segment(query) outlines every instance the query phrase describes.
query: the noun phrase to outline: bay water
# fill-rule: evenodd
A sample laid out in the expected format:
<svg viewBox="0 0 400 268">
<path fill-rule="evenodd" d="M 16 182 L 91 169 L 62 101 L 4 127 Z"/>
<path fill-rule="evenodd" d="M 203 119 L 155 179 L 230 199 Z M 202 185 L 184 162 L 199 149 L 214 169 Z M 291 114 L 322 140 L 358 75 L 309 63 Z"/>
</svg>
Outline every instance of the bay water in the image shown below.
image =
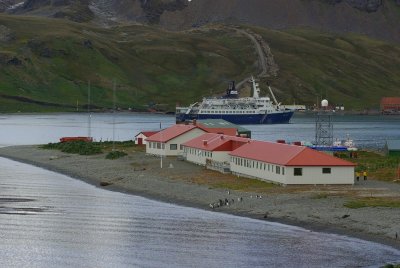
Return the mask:
<svg viewBox="0 0 400 268">
<path fill-rule="evenodd" d="M 306 229 L 163 203 L 136 196 L 104 190 L 66 176 L 28 165 L 0 158 L 0 267 L 292 267 L 378 267 L 388 262 L 400 262 L 400 251 L 388 246 L 344 236 L 310 231 Z M 55 142 L 62 136 L 87 136 L 87 114 L 55 114 L 51 115 L 0 115 L 0 142 L 1 146 Z M 174 117 L 160 115 L 118 114 L 114 126 L 111 114 L 93 114 L 91 131 L 97 140 L 111 140 L 113 131 L 117 140 L 132 139 L 138 131 L 156 129 L 174 124 Z M 380 146 L 383 138 L 400 138 L 399 122 L 392 118 L 385 121 L 374 119 L 367 120 L 349 117 L 337 123 L 346 128 L 342 133 L 351 134 L 355 140 L 367 146 Z M 270 126 L 245 126 L 253 131 L 253 138 L 268 140 L 282 139 L 301 140 L 312 135 L 313 119 L 304 116 L 293 119 L 293 124 Z"/>
</svg>

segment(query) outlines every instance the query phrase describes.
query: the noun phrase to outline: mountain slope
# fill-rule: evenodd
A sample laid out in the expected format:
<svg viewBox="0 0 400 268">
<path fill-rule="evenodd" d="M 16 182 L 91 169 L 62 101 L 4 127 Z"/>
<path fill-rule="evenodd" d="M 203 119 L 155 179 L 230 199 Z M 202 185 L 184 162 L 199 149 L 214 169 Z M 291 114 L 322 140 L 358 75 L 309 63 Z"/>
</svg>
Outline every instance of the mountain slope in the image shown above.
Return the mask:
<svg viewBox="0 0 400 268">
<path fill-rule="evenodd" d="M 329 31 L 337 33 L 354 33 L 363 34 L 374 38 L 397 42 L 400 42 L 400 0 L 394 0 L 255 0 L 194 0 L 190 1 L 186 0 L 53 0 L 0 0 L 0 11 L 6 11 L 11 14 L 20 14 L 61 18 L 79 22 L 92 22 L 102 25 L 109 25 L 117 22 L 130 23 L 138 22 L 143 23 L 158 24 L 168 29 L 179 30 L 202 26 L 208 23 L 224 23 L 245 24 L 275 29 L 286 29 L 296 27 L 310 27 L 322 31 Z M 23 3 L 16 7 L 16 3 Z M 11 6 L 15 7 L 7 10 Z"/>
<path fill-rule="evenodd" d="M 112 79 L 116 80 L 118 86 L 117 90 L 118 106 L 124 108 L 130 107 L 140 110 L 151 108 L 173 110 L 175 103 L 188 104 L 199 100 L 204 96 L 223 92 L 229 80 L 240 80 L 250 75 L 259 73 L 254 45 L 248 37 L 228 27 L 217 25 L 184 32 L 168 32 L 155 27 L 128 25 L 104 29 L 85 24 L 45 18 L 2 15 L 0 19 L 0 112 L 56 110 L 73 110 L 78 102 L 83 109 L 87 98 L 87 82 L 91 80 L 94 105 L 100 108 L 112 108 Z M 276 77 L 264 78 L 260 83 L 265 93 L 267 80 L 272 84 L 280 101 L 288 103 L 296 102 L 311 105 L 320 97 L 328 97 L 332 103 L 343 104 L 348 108 L 361 109 L 368 107 L 377 107 L 381 97 L 399 94 L 400 84 L 400 50 L 399 46 L 353 34 L 339 35 L 298 28 L 282 31 L 253 27 L 251 31 L 260 35 L 270 47 L 279 70 Z M 250 93 L 243 90 L 242 95 Z"/>
<path fill-rule="evenodd" d="M 112 80 L 116 79 L 118 85 L 117 94 L 119 106 L 145 110 L 149 105 L 158 104 L 162 108 L 171 108 L 178 102 L 187 102 L 200 98 L 204 92 L 216 91 L 225 87 L 228 80 L 241 78 L 255 70 L 252 44 L 244 37 L 238 37 L 234 33 L 214 31 L 185 34 L 166 32 L 153 27 L 139 26 L 121 26 L 110 29 L 102 29 L 87 25 L 52 19 L 29 17 L 0 16 L 0 111 L 28 111 L 40 109 L 70 109 L 76 105 L 77 99 L 81 105 L 86 103 L 87 81 L 92 81 L 93 101 L 97 107 L 112 107 Z M 57 107 L 50 104 L 60 104 L 64 107 Z"/>
</svg>

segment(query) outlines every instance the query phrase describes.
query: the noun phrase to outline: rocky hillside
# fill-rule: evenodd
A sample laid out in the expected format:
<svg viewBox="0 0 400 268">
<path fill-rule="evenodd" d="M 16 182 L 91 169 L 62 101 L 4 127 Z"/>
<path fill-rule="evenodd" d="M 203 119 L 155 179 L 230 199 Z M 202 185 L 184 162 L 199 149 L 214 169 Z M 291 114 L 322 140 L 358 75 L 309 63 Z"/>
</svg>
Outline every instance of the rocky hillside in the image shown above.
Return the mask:
<svg viewBox="0 0 400 268">
<path fill-rule="evenodd" d="M 0 112 L 59 110 L 76 110 L 77 103 L 81 110 L 85 107 L 87 96 L 87 83 L 91 80 L 93 104 L 100 109 L 112 108 L 112 80 L 117 80 L 118 107 L 140 110 L 155 109 L 171 112 L 177 102 L 187 104 L 200 100 L 204 96 L 221 94 L 230 80 L 240 81 L 252 74 L 262 77 L 260 84 L 263 91 L 267 92 L 266 81 L 271 83 L 279 100 L 284 103 L 301 103 L 312 105 L 318 97 L 328 97 L 332 103 L 342 104 L 351 109 L 377 108 L 381 97 L 398 94 L 400 86 L 400 46 L 354 34 L 337 35 L 308 29 L 272 30 L 259 27 L 231 27 L 216 25 L 179 32 L 164 31 L 159 28 L 140 25 L 119 25 L 103 28 L 88 24 L 48 18 L 0 15 Z M 250 92 L 244 90 L 240 93 L 244 96 Z"/>
<path fill-rule="evenodd" d="M 351 109 L 378 108 L 381 96 L 399 95 L 400 81 L 400 4 L 400 0 L 251 0 L 219 0 L 74 0 L 0 0 L 0 17 L 0 112 L 59 110 L 73 110 L 85 106 L 88 80 L 92 82 L 93 102 L 100 109 L 111 108 L 112 92 L 112 79 L 118 82 L 119 107 L 140 110 L 153 109 L 167 111 L 172 111 L 176 103 L 189 104 L 209 95 L 217 95 L 223 92 L 228 81 L 235 80 L 246 87 L 248 75 L 258 75 L 265 93 L 267 81 L 272 84 L 280 101 L 284 103 L 302 103 L 313 106 L 317 98 L 326 97 L 333 103 L 342 104 Z M 249 89 L 245 87 L 241 92 L 242 96 L 249 95 Z"/>
<path fill-rule="evenodd" d="M 275 29 L 286 29 L 296 27 L 309 27 L 320 30 L 341 33 L 353 32 L 384 40 L 400 42 L 400 0 L 259 0 L 191 0 L 64 0 L 0 0 L 0 11 L 12 14 L 24 14 L 45 16 L 59 18 L 65 18 L 79 22 L 86 22 L 90 21 L 104 25 L 108 25 L 112 22 L 137 22 L 155 24 L 159 24 L 168 29 L 181 30 L 218 22 L 247 24 Z"/>
</svg>

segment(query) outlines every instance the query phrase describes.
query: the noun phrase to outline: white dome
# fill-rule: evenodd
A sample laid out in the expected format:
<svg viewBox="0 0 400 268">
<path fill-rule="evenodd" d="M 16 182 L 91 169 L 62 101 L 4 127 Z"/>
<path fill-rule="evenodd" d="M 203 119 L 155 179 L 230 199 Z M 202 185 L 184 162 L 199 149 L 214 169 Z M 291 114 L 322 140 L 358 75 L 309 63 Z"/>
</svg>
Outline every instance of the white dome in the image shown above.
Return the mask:
<svg viewBox="0 0 400 268">
<path fill-rule="evenodd" d="M 321 106 L 323 107 L 327 107 L 328 105 L 328 100 L 325 99 L 321 101 Z"/>
</svg>

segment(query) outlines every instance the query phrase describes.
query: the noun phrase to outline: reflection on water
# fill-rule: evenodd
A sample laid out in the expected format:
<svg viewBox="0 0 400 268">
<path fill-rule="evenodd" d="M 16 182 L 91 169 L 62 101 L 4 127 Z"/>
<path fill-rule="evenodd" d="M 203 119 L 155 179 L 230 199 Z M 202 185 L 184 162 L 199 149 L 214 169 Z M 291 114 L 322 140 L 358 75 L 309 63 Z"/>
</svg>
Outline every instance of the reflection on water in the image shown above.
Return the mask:
<svg viewBox="0 0 400 268">
<path fill-rule="evenodd" d="M 86 114 L 62 114 L 38 115 L 2 115 L 0 122 L 0 146 L 23 144 L 40 144 L 58 141 L 61 136 L 88 136 L 88 118 Z M 386 139 L 400 139 L 400 117 L 396 116 L 345 116 L 339 115 L 334 117 L 334 137 L 343 140 L 349 135 L 359 147 L 382 148 Z M 91 133 L 96 140 L 111 140 L 113 136 L 113 128 L 115 128 L 115 140 L 130 140 L 141 131 L 154 130 L 174 124 L 175 120 L 174 116 L 150 114 L 121 113 L 116 116 L 116 125 L 112 125 L 113 119 L 111 114 L 92 114 L 91 125 Z M 315 136 L 315 125 L 313 116 L 296 114 L 290 124 L 270 125 L 250 125 L 244 126 L 251 130 L 254 139 L 273 141 L 280 139 L 291 141 L 313 141 Z"/>
<path fill-rule="evenodd" d="M 0 267 L 196 267 L 375 267 L 390 261 L 400 261 L 400 251 L 378 244 L 336 235 L 317 233 L 294 227 L 211 212 L 152 201 L 144 198 L 103 190 L 68 177 L 27 165 L 0 158 Z"/>
</svg>

